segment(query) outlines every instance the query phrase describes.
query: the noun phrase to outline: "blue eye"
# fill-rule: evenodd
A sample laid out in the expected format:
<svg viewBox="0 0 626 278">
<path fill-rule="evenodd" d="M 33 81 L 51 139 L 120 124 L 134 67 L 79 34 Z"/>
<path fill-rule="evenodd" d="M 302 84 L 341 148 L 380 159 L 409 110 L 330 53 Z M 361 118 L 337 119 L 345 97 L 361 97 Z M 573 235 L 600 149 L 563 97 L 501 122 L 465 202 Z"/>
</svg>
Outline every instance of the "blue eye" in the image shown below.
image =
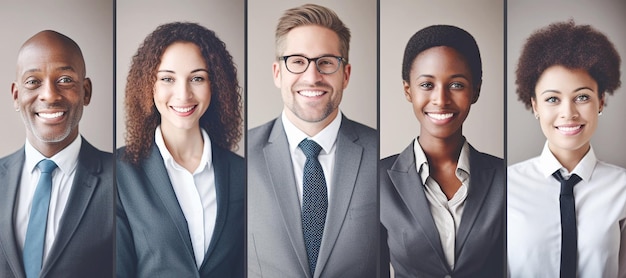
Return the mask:
<svg viewBox="0 0 626 278">
<path fill-rule="evenodd" d="M 462 83 L 458 82 L 454 82 L 450 84 L 450 88 L 453 89 L 464 89 L 465 87 L 466 86 Z"/>
<path fill-rule="evenodd" d="M 169 77 L 164 77 L 160 79 L 162 81 L 167 83 L 171 83 L 175 80 L 173 78 Z"/>
<path fill-rule="evenodd" d="M 203 77 L 197 76 L 196 77 L 192 77 L 191 81 L 194 82 L 201 82 L 205 80 Z"/>
<path fill-rule="evenodd" d="M 559 101 L 560 100 L 556 97 L 548 97 L 545 101 L 549 103 L 555 103 Z"/>
<path fill-rule="evenodd" d="M 590 96 L 585 94 L 580 95 L 576 96 L 575 101 L 578 102 L 585 102 L 589 100 L 590 100 Z"/>
<path fill-rule="evenodd" d="M 418 86 L 423 89 L 428 90 L 433 88 L 435 86 L 430 82 L 423 82 L 418 85 Z"/>
</svg>

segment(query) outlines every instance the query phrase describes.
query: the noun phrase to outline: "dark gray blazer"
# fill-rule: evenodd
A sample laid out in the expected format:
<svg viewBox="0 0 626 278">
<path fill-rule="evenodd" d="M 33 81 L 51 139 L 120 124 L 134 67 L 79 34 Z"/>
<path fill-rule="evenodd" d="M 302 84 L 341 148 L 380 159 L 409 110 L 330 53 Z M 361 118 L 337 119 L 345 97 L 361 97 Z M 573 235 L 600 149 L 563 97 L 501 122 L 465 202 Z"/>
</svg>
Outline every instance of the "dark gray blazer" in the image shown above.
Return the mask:
<svg viewBox="0 0 626 278">
<path fill-rule="evenodd" d="M 506 277 L 505 269 L 504 228 L 504 206 L 506 187 L 504 161 L 499 158 L 479 152 L 470 146 L 470 169 L 471 173 L 469 190 L 461 222 L 457 234 L 455 250 L 455 269 L 450 269 L 446 261 L 438 234 L 421 181 L 416 169 L 413 142 L 401 153 L 382 160 L 380 170 L 380 215 L 383 228 L 381 239 L 387 238 L 381 253 L 381 267 L 388 267 L 389 260 L 394 268 L 396 277 L 487 277 Z"/>
<path fill-rule="evenodd" d="M 248 252 L 248 277 L 310 277 L 302 230 L 301 209 L 287 139 L 280 118 L 251 130 L 248 134 Z M 332 187 L 324 232 L 315 273 L 313 277 L 376 277 L 379 234 L 376 169 L 377 169 L 378 138 L 375 130 L 343 117 L 336 142 L 336 155 L 332 179 Z"/>
<path fill-rule="evenodd" d="M 157 146 L 153 144 L 150 154 L 138 167 L 120 159 L 126 148 L 118 149 L 117 172 L 118 198 L 116 207 L 117 225 L 116 241 L 117 245 L 116 267 L 117 277 L 244 277 L 244 223 L 245 171 L 243 159 L 238 155 L 212 144 L 212 158 L 215 175 L 217 202 L 217 215 L 214 233 L 203 262 L 199 270 L 196 264 L 186 220 L 177 200 L 161 155 Z"/>
<path fill-rule="evenodd" d="M 82 138 L 82 143 L 78 158 L 78 162 L 73 185 L 65 208 L 55 240 L 46 260 L 43 264 L 40 277 L 103 277 L 110 278 L 113 274 L 113 253 L 114 249 L 113 240 L 114 219 L 113 214 L 114 189 L 113 182 L 113 154 L 99 151 Z M 13 277 L 18 278 L 25 277 L 22 258 L 22 251 L 17 246 L 14 231 L 14 209 L 23 166 L 25 158 L 24 147 L 16 152 L 0 160 L 0 229 L 0 277 L 7 278 Z"/>
</svg>

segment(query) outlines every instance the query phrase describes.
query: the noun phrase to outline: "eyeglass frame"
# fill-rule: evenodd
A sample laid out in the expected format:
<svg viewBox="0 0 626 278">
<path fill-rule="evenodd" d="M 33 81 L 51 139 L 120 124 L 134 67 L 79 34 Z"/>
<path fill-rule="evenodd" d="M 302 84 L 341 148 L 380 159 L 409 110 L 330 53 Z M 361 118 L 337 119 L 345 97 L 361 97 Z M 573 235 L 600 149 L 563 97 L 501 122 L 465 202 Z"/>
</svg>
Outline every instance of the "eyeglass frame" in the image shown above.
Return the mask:
<svg viewBox="0 0 626 278">
<path fill-rule="evenodd" d="M 309 69 L 307 68 L 309 67 L 311 62 L 314 61 L 318 73 L 328 75 L 336 73 L 338 71 L 342 64 L 346 64 L 349 62 L 344 57 L 332 55 L 325 55 L 313 58 L 309 58 L 305 56 L 298 54 L 294 54 L 292 55 L 281 56 L 277 58 L 283 61 L 287 70 L 291 73 L 294 74 L 301 74 L 305 72 Z M 303 71 L 301 72 L 296 73 L 290 70 L 286 62 L 290 57 L 300 57 L 305 59 L 308 61 L 307 65 Z M 335 58 L 337 59 L 339 64 L 338 65 L 336 70 L 332 72 L 326 73 L 327 72 L 322 72 L 317 63 L 318 60 L 322 58 L 328 58 L 330 57 Z"/>
</svg>

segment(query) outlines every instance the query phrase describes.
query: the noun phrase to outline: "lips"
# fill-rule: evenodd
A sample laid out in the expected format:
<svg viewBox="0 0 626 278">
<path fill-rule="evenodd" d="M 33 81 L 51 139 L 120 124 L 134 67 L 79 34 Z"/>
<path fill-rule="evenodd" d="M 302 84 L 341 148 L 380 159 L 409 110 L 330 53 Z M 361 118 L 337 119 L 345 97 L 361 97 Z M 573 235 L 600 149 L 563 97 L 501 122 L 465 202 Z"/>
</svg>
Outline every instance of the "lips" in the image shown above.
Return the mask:
<svg viewBox="0 0 626 278">
<path fill-rule="evenodd" d="M 197 105 L 185 105 L 183 106 L 170 106 L 170 107 L 177 115 L 182 116 L 190 116 L 188 115 L 194 114 L 193 113 L 197 107 Z"/>
<path fill-rule="evenodd" d="M 454 114 L 452 113 L 439 113 L 427 112 L 426 114 L 427 116 L 436 120 L 446 120 L 452 118 Z"/>
<path fill-rule="evenodd" d="M 575 135 L 581 133 L 585 125 L 579 124 L 581 125 L 566 125 L 556 126 L 555 128 L 561 133 L 565 135 Z"/>
<path fill-rule="evenodd" d="M 320 90 L 300 90 L 302 91 L 298 91 L 298 94 L 305 97 L 318 97 L 325 94 L 327 92 Z"/>
<path fill-rule="evenodd" d="M 41 112 L 35 113 L 40 117 L 46 119 L 53 119 L 58 118 L 64 115 L 66 113 L 63 111 L 60 111 L 56 112 Z"/>
</svg>

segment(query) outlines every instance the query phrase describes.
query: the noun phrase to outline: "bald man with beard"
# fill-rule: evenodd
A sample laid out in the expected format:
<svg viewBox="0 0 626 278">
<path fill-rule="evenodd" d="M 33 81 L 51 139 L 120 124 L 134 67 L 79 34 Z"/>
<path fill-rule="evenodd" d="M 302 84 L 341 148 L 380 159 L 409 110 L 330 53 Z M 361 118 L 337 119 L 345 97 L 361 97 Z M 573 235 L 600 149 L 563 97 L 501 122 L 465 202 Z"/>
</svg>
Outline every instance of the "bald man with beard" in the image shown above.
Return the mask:
<svg viewBox="0 0 626 278">
<path fill-rule="evenodd" d="M 87 142 L 79 133 L 79 124 L 84 107 L 90 103 L 92 92 L 91 80 L 86 77 L 85 63 L 80 48 L 73 40 L 58 32 L 47 30 L 36 34 L 25 42 L 19 50 L 15 82 L 10 85 L 15 111 L 20 113 L 26 132 L 26 141 L 23 147 L 14 153 L 0 160 L 0 211 L 0 277 L 112 277 L 113 263 L 113 162 L 111 153 L 102 152 Z M 50 174 L 42 167 L 54 161 Z"/>
</svg>

